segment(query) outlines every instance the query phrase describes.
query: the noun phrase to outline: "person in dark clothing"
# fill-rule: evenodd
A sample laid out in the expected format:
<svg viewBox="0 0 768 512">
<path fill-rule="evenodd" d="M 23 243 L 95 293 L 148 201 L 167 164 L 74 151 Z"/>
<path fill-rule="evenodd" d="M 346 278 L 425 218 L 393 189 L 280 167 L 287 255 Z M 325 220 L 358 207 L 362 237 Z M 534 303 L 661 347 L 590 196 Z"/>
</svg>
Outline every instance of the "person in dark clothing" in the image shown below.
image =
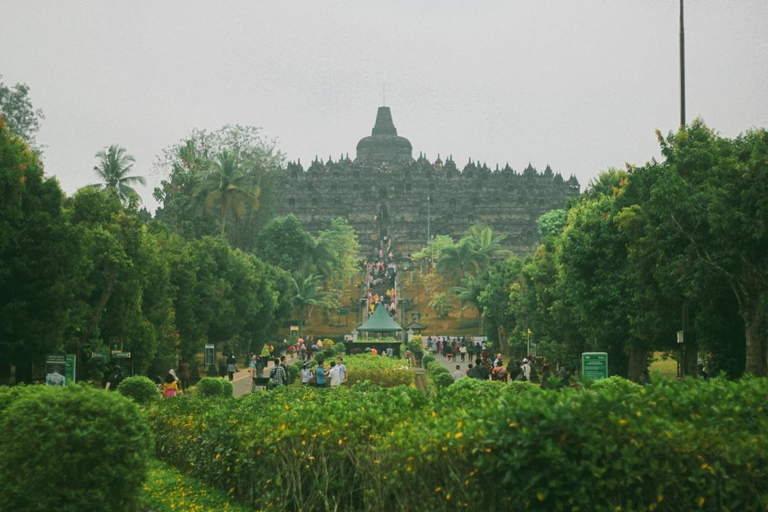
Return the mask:
<svg viewBox="0 0 768 512">
<path fill-rule="evenodd" d="M 120 366 L 115 366 L 113 371 L 108 378 L 106 386 L 106 389 L 110 391 L 115 391 L 119 385 L 124 379 L 122 371 Z"/>
<path fill-rule="evenodd" d="M 234 374 L 237 370 L 236 364 L 237 364 L 236 358 L 234 352 L 230 352 L 229 356 L 228 356 L 226 361 L 227 365 L 226 369 L 229 380 L 233 382 Z"/>
<path fill-rule="evenodd" d="M 487 367 L 482 363 L 480 359 L 476 359 L 475 364 L 469 372 L 468 376 L 480 380 L 488 380 L 490 373 Z"/>
</svg>

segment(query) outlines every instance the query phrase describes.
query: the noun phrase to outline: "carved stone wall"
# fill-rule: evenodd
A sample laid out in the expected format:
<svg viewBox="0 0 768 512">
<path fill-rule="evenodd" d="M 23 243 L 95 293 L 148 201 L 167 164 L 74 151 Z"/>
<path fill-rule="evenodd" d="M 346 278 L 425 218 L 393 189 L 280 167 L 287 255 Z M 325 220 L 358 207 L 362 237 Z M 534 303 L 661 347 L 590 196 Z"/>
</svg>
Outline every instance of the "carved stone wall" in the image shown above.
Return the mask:
<svg viewBox="0 0 768 512">
<path fill-rule="evenodd" d="M 568 198 L 579 195 L 579 184 L 575 177 L 565 180 L 548 167 L 541 174 L 529 165 L 521 174 L 508 167 L 493 171 L 486 166 L 470 162 L 460 172 L 450 157 L 444 164 L 439 158 L 433 163 L 421 155 L 415 162 L 410 156 L 410 141 L 396 135 L 388 107 L 385 112 L 380 109 L 372 136 L 364 138 L 358 146 L 358 156 L 354 162 L 347 158 L 327 162 L 315 161 L 305 170 L 300 162 L 288 164 L 285 179 L 279 184 L 277 213 L 281 215 L 294 214 L 312 234 L 328 227 L 334 217 L 345 217 L 355 229 L 363 246 L 367 247 L 382 234 L 389 234 L 401 251 L 424 247 L 430 235 L 448 234 L 457 239 L 472 225 L 480 223 L 487 224 L 497 233 L 506 233 L 505 246 L 519 254 L 530 252 L 539 241 L 535 222 L 541 214 L 564 206 Z"/>
</svg>

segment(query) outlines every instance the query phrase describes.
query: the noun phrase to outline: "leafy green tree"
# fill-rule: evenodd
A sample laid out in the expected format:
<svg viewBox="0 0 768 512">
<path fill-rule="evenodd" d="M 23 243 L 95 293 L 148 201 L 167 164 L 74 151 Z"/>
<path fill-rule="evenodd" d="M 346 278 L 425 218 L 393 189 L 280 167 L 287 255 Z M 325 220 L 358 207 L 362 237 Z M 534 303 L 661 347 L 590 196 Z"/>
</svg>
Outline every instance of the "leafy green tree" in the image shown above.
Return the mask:
<svg viewBox="0 0 768 512">
<path fill-rule="evenodd" d="M 42 109 L 34 109 L 29 96 L 29 86 L 23 83 L 18 83 L 10 88 L 1 81 L 3 75 L 0 75 L 0 113 L 4 118 L 9 131 L 18 136 L 34 150 L 36 145 L 35 136 L 40 127 L 40 120 L 45 118 Z"/>
<path fill-rule="evenodd" d="M 262 260 L 290 272 L 298 270 L 306 266 L 305 263 L 315 246 L 313 238 L 303 227 L 293 214 L 289 214 L 288 216 L 271 220 L 258 235 L 255 253 Z"/>
<path fill-rule="evenodd" d="M 552 210 L 540 216 L 537 220 L 537 228 L 540 235 L 544 241 L 551 240 L 557 237 L 563 230 L 567 222 L 567 210 L 563 209 L 555 209 L 557 210 Z"/>
<path fill-rule="evenodd" d="M 275 143 L 262 136 L 259 129 L 251 126 L 229 125 L 214 131 L 195 129 L 186 137 L 177 143 L 166 148 L 153 164 L 154 171 L 165 178 L 160 187 L 156 188 L 153 195 L 162 205 L 156 216 L 185 238 L 190 238 L 221 233 L 220 216 L 204 209 L 206 194 L 200 194 L 201 186 L 212 169 L 211 165 L 216 155 L 226 151 L 230 154 L 237 154 L 247 177 L 248 186 L 242 186 L 247 191 L 252 192 L 258 189 L 259 207 L 247 209 L 234 225 L 228 226 L 226 233 L 229 240 L 237 248 L 254 251 L 256 235 L 274 215 L 276 200 L 275 194 L 277 182 L 282 178 L 284 155 L 276 149 Z"/>
<path fill-rule="evenodd" d="M 360 251 L 360 244 L 353 228 L 346 219 L 336 218 L 331 221 L 330 229 L 320 231 L 317 245 L 324 244 L 330 251 L 333 264 L 332 276 L 329 285 L 335 289 L 340 289 L 345 285 L 345 281 L 356 275 L 358 271 L 358 263 L 357 256 Z"/>
<path fill-rule="evenodd" d="M 478 298 L 479 304 L 483 312 L 490 339 L 497 342 L 501 351 L 509 354 L 509 338 L 518 326 L 517 317 L 509 306 L 510 295 L 520 287 L 519 279 L 523 264 L 522 260 L 514 257 L 495 264 L 489 268 L 486 285 Z"/>
<path fill-rule="evenodd" d="M 455 244 L 453 240 L 449 235 L 439 235 L 430 240 L 425 248 L 413 254 L 412 255 L 412 261 L 420 267 L 422 274 L 426 274 L 429 270 L 430 266 L 438 266 L 443 247 L 444 248 Z"/>
<path fill-rule="evenodd" d="M 135 161 L 134 157 L 127 153 L 126 149 L 117 145 L 111 145 L 108 149 L 97 151 L 96 156 L 99 160 L 99 164 L 93 168 L 102 183 L 90 185 L 95 188 L 101 188 L 116 193 L 120 200 L 125 204 L 131 201 L 141 202 L 140 196 L 132 186 L 136 184 L 145 185 L 145 179 L 141 176 L 129 176 Z"/>
<path fill-rule="evenodd" d="M 21 137 L 12 134 L 4 120 L 0 118 L 0 377 L 7 378 L 13 365 L 16 369 L 17 380 L 30 382 L 32 364 L 42 362 L 48 353 L 57 352 L 63 340 L 62 331 L 67 319 L 71 293 L 71 271 L 76 261 L 71 235 L 62 212 L 63 194 L 55 178 L 44 178 L 43 168 L 38 158 Z"/>
<path fill-rule="evenodd" d="M 429 304 L 430 308 L 437 314 L 439 318 L 447 318 L 453 309 L 453 303 L 451 299 L 444 293 L 437 293 L 432 299 Z"/>
<path fill-rule="evenodd" d="M 699 298 L 718 281 L 730 289 L 738 307 L 745 331 L 745 368 L 748 373 L 768 377 L 768 327 L 765 304 L 768 291 L 768 209 L 764 207 L 768 191 L 768 132 L 764 129 L 751 130 L 732 140 L 721 137 L 699 119 L 686 128 L 659 138 L 665 160 L 662 164 L 652 163 L 635 171 L 647 186 L 647 201 L 644 206 L 649 219 L 647 236 L 652 236 L 667 258 L 667 277 L 677 283 L 680 290 L 691 300 Z"/>
</svg>

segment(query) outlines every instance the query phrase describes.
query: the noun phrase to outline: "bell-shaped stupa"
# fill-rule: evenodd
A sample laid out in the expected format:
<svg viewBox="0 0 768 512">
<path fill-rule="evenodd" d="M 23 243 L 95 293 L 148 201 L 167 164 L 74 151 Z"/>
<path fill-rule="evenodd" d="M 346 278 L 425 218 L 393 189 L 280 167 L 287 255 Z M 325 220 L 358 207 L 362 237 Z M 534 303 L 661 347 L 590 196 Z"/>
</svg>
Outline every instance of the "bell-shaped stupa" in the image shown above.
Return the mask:
<svg viewBox="0 0 768 512">
<path fill-rule="evenodd" d="M 393 123 L 390 107 L 383 106 L 378 109 L 376 121 L 371 135 L 360 140 L 357 146 L 357 156 L 354 163 L 373 165 L 393 163 L 412 162 L 412 146 L 409 140 L 397 135 L 397 131 Z"/>
</svg>

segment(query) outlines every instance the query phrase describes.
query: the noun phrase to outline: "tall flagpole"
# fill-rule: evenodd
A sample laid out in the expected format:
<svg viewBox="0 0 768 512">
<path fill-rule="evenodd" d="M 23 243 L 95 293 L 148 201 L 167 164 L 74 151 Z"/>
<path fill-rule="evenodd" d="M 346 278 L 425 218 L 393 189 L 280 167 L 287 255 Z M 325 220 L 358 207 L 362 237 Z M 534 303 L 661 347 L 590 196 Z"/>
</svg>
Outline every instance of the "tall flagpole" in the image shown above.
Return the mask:
<svg viewBox="0 0 768 512">
<path fill-rule="evenodd" d="M 680 99 L 681 103 L 680 108 L 680 126 L 683 127 L 686 125 L 685 98 L 685 51 L 684 28 L 684 0 L 680 0 L 680 46 L 679 50 L 680 54 Z"/>
</svg>

